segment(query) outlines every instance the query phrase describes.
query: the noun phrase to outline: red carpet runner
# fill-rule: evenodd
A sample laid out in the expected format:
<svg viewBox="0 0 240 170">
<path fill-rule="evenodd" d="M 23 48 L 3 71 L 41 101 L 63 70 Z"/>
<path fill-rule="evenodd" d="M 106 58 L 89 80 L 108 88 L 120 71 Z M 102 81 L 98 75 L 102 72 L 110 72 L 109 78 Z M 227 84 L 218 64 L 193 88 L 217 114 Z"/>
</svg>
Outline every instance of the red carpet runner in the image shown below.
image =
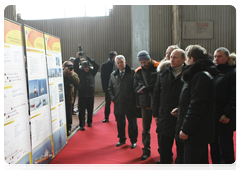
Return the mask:
<svg viewBox="0 0 240 170">
<path fill-rule="evenodd" d="M 146 160 L 142 161 L 140 158 L 142 154 L 142 139 L 141 135 L 142 131 L 142 119 L 138 117 L 138 133 L 139 131 L 137 147 L 133 149 L 129 148 L 131 144 L 127 133 L 127 129 L 128 121 L 126 124 L 126 135 L 127 139 L 125 144 L 119 147 L 115 146 L 118 141 L 117 134 L 117 126 L 113 112 L 113 103 L 111 106 L 111 111 L 108 123 L 102 123 L 104 116 L 104 106 L 93 118 L 92 127 L 85 127 L 86 131 L 79 131 L 69 140 L 67 145 L 63 149 L 49 164 L 153 164 L 159 160 L 158 147 L 157 141 L 156 126 L 155 122 L 153 119 L 151 130 L 151 156 Z M 176 148 L 174 143 L 173 150 L 173 158 L 175 161 L 176 155 Z M 235 141 L 236 141 L 235 132 L 234 137 Z M 236 150 L 236 142 L 234 144 Z M 209 161 L 211 164 L 211 159 Z"/>
</svg>

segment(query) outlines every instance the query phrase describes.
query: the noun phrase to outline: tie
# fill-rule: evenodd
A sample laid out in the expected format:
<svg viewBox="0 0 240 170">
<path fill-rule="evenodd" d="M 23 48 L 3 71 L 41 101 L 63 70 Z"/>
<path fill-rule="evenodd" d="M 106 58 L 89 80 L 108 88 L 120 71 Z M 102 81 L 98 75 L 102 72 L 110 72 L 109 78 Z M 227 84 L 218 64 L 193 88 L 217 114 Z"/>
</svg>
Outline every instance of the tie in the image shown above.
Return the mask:
<svg viewBox="0 0 240 170">
<path fill-rule="evenodd" d="M 121 80 L 123 78 L 124 72 L 121 72 L 120 74 Z"/>
</svg>

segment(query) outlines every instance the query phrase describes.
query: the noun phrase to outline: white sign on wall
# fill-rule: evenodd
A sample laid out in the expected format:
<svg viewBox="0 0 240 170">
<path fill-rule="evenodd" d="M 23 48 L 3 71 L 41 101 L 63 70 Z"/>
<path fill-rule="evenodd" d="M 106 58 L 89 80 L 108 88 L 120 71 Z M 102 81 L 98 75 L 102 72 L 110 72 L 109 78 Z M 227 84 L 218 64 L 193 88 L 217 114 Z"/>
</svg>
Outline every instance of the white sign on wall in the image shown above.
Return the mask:
<svg viewBox="0 0 240 170">
<path fill-rule="evenodd" d="M 213 37 L 213 22 L 211 21 L 207 21 L 205 22 L 183 22 L 182 33 L 182 38 L 185 39 L 212 39 Z"/>
</svg>

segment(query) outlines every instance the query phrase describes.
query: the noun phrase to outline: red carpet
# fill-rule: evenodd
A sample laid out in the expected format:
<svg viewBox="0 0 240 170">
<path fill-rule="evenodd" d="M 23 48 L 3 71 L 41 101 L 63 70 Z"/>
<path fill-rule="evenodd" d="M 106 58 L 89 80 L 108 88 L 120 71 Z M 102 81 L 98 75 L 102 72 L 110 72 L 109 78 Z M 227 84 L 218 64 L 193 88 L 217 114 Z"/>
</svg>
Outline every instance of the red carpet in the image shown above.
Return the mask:
<svg viewBox="0 0 240 170">
<path fill-rule="evenodd" d="M 113 105 L 112 103 L 111 111 L 108 123 L 102 123 L 102 119 L 104 118 L 104 106 L 93 118 L 92 127 L 85 127 L 86 131 L 79 131 L 69 140 L 67 145 L 63 149 L 49 164 L 153 164 L 159 160 L 158 148 L 157 139 L 157 135 L 155 131 L 156 127 L 155 121 L 153 120 L 151 131 L 151 156 L 147 160 L 143 161 L 140 158 L 142 154 L 142 139 L 141 135 L 142 131 L 142 119 L 138 117 L 138 131 L 139 133 L 138 138 L 137 147 L 133 149 L 130 148 L 131 143 L 128 137 L 127 130 L 127 122 L 126 127 L 126 138 L 127 136 L 126 144 L 119 147 L 115 146 L 118 141 L 117 134 L 117 127 L 114 115 L 113 114 Z M 174 143 L 173 150 L 173 158 L 175 161 L 176 155 L 176 148 Z M 234 137 L 236 142 L 235 132 Z M 235 147 L 236 150 L 236 144 Z"/>
</svg>

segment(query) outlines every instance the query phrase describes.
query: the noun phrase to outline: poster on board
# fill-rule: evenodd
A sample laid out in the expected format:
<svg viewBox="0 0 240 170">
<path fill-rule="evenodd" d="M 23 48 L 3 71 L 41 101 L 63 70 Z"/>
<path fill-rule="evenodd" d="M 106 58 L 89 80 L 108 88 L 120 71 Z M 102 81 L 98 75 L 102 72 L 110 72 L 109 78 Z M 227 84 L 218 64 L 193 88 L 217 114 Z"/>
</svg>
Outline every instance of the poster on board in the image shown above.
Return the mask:
<svg viewBox="0 0 240 170">
<path fill-rule="evenodd" d="M 52 131 L 51 108 L 49 99 L 48 78 L 45 52 L 44 37 L 42 32 L 28 26 L 24 25 L 25 42 L 26 50 L 27 63 L 28 73 L 28 82 L 29 98 L 30 108 L 31 130 L 32 152 L 32 156 L 33 164 L 45 164 L 51 161 L 53 157 Z"/>
<path fill-rule="evenodd" d="M 61 50 L 60 39 L 54 36 L 48 34 L 44 34 L 45 45 L 46 51 L 47 61 L 48 77 L 49 81 L 50 101 L 51 107 L 52 123 L 53 137 L 53 141 L 54 155 L 58 154 L 63 147 L 67 144 L 66 125 L 66 117 L 64 91 L 63 75 L 62 64 L 62 59 Z"/>
<path fill-rule="evenodd" d="M 25 68 L 24 57 L 24 51 L 22 33 L 22 26 L 10 20 L 4 19 L 4 158 L 6 163 L 11 164 L 28 164 L 32 163 L 31 154 L 31 150 L 30 135 L 28 107 L 27 88 L 27 84 Z"/>
</svg>

